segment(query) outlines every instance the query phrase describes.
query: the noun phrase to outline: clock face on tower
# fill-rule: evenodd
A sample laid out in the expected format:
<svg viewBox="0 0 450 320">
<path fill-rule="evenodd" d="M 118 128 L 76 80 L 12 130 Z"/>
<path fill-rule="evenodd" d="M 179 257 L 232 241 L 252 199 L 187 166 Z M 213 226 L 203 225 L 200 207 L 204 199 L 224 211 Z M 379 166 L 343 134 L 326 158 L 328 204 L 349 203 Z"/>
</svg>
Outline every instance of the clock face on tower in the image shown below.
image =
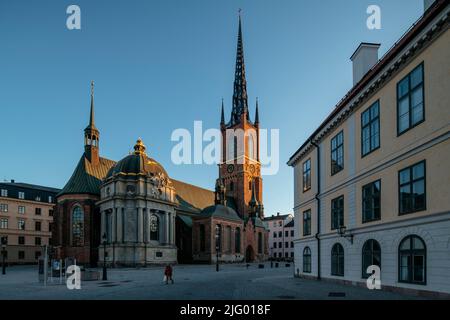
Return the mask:
<svg viewBox="0 0 450 320">
<path fill-rule="evenodd" d="M 227 169 L 228 173 L 232 173 L 234 170 L 234 165 L 233 164 L 229 164 L 227 167 Z"/>
</svg>

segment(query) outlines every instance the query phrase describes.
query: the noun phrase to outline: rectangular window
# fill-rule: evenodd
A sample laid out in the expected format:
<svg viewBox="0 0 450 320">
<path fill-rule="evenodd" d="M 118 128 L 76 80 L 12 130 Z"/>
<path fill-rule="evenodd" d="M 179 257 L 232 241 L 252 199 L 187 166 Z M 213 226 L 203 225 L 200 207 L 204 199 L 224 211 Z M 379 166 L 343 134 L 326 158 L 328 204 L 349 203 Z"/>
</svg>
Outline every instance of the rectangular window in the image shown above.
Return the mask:
<svg viewBox="0 0 450 320">
<path fill-rule="evenodd" d="M 25 220 L 21 219 L 19 219 L 18 222 L 18 229 L 21 230 L 25 230 Z"/>
<path fill-rule="evenodd" d="M 286 229 L 285 234 L 286 239 L 289 235 L 289 233 Z"/>
<path fill-rule="evenodd" d="M 39 237 L 35 237 L 35 245 L 39 245 L 40 247 L 41 243 L 41 238 Z"/>
<path fill-rule="evenodd" d="M 18 244 L 20 245 L 24 245 L 25 243 L 25 237 L 23 236 L 19 236 L 18 239 Z"/>
<path fill-rule="evenodd" d="M 411 72 L 397 84 L 397 124 L 398 136 L 424 121 L 424 68 L 422 63 Z"/>
<path fill-rule="evenodd" d="M 19 206 L 18 209 L 18 213 L 21 214 L 25 214 L 25 206 Z"/>
<path fill-rule="evenodd" d="M 279 242 L 278 244 L 279 248 L 282 248 L 282 242 Z"/>
<path fill-rule="evenodd" d="M 36 221 L 35 224 L 35 231 L 41 231 L 41 222 L 40 221 Z"/>
<path fill-rule="evenodd" d="M 306 236 L 311 235 L 311 210 L 306 210 L 308 211 L 303 212 L 303 236 Z"/>
<path fill-rule="evenodd" d="M 25 252 L 23 251 L 18 251 L 18 259 L 20 260 L 24 260 L 25 258 Z"/>
<path fill-rule="evenodd" d="M 294 230 L 291 230 L 290 234 L 292 238 L 293 236 L 294 238 Z"/>
<path fill-rule="evenodd" d="M 276 238 L 277 238 L 277 233 L 275 232 L 273 232 L 273 237 Z"/>
<path fill-rule="evenodd" d="M 53 200 L 52 196 L 48 196 L 48 202 L 51 203 L 53 202 Z"/>
<path fill-rule="evenodd" d="M 362 222 L 364 223 L 377 220 L 380 220 L 380 208 L 381 188 L 381 184 L 380 180 L 373 182 L 362 187 Z"/>
<path fill-rule="evenodd" d="M 35 197 L 35 201 L 41 201 L 41 197 L 39 195 Z"/>
<path fill-rule="evenodd" d="M 54 210 L 53 209 L 49 209 L 49 216 L 52 217 L 54 213 Z"/>
<path fill-rule="evenodd" d="M 340 131 L 331 141 L 331 175 L 333 175 L 343 170 L 344 168 L 344 163 L 343 142 L 343 131 Z"/>
<path fill-rule="evenodd" d="M 8 204 L 0 204 L 0 212 L 8 212 Z"/>
<path fill-rule="evenodd" d="M 294 248 L 294 242 L 291 242 L 290 245 L 291 248 Z"/>
<path fill-rule="evenodd" d="M 37 215 L 41 215 L 41 208 L 35 208 L 35 214 Z"/>
<path fill-rule="evenodd" d="M 277 243 L 275 241 L 273 245 L 275 245 L 272 247 L 277 248 Z"/>
<path fill-rule="evenodd" d="M 303 192 L 307 191 L 307 190 L 311 189 L 311 160 L 309 159 L 303 163 Z"/>
<path fill-rule="evenodd" d="M 0 219 L 0 229 L 8 229 L 8 220 L 7 218 L 4 218 Z"/>
<path fill-rule="evenodd" d="M 399 211 L 400 215 L 421 211 L 426 209 L 426 198 L 425 175 L 425 161 L 423 161 L 414 165 L 399 171 L 398 177 L 399 181 Z"/>
<path fill-rule="evenodd" d="M 53 232 L 53 223 L 49 222 L 49 230 L 47 231 L 52 232 Z"/>
<path fill-rule="evenodd" d="M 3 197 L 7 197 L 8 195 L 8 190 L 4 189 L 1 189 L 1 196 Z"/>
<path fill-rule="evenodd" d="M 279 231 L 278 234 L 279 238 L 282 238 L 282 231 Z"/>
<path fill-rule="evenodd" d="M 23 192 L 18 192 L 18 198 L 21 199 L 25 199 L 25 193 Z"/>
<path fill-rule="evenodd" d="M 331 205 L 331 230 L 335 230 L 341 228 L 339 227 L 344 226 L 344 196 L 341 196 L 337 198 L 332 200 Z"/>
<path fill-rule="evenodd" d="M 288 248 L 289 246 L 289 242 L 285 242 L 285 248 Z"/>
<path fill-rule="evenodd" d="M 361 114 L 361 136 L 362 156 L 364 156 L 379 148 L 380 144 L 380 129 L 379 106 L 379 101 L 377 101 L 365 111 Z"/>
<path fill-rule="evenodd" d="M 41 252 L 39 251 L 35 251 L 35 259 L 38 260 L 41 255 Z"/>
</svg>

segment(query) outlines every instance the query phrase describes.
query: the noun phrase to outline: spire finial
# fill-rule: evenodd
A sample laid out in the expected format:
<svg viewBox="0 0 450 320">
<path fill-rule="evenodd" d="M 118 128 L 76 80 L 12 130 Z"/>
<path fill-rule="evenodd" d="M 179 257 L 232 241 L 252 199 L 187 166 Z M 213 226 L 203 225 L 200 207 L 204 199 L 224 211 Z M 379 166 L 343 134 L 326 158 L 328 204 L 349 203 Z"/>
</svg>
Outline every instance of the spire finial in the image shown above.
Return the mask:
<svg viewBox="0 0 450 320">
<path fill-rule="evenodd" d="M 220 122 L 222 125 L 225 124 L 224 111 L 224 100 L 222 96 L 221 112 L 221 122 Z"/>
</svg>

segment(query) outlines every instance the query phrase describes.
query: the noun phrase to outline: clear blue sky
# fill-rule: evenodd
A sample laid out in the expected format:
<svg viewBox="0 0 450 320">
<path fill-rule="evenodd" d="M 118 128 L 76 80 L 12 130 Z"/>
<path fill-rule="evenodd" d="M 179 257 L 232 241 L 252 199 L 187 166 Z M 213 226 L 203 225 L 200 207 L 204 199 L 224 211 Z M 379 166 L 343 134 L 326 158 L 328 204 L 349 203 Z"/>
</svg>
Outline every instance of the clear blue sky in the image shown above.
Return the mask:
<svg viewBox="0 0 450 320">
<path fill-rule="evenodd" d="M 323 0 L 319 1 L 291 0 L 126 0 L 115 1 L 97 0 L 48 1 L 0 0 L 0 178 L 63 188 L 83 152 L 83 130 L 88 123 L 90 81 L 95 80 L 96 125 L 100 130 L 101 155 L 117 161 L 127 154 L 138 137 L 142 137 L 148 148 L 149 155 L 161 162 L 171 177 L 212 189 L 218 173 L 216 166 L 199 165 L 177 166 L 170 161 L 170 153 L 174 143 L 170 141 L 171 132 L 178 127 L 192 130 L 194 120 L 202 120 L 205 128 L 218 127 L 220 119 L 220 101 L 224 96 L 227 118 L 230 114 L 236 45 L 238 8 L 242 8 L 244 46 L 251 117 L 254 117 L 255 98 L 259 97 L 261 127 L 280 129 L 280 170 L 277 175 L 264 177 L 264 201 L 266 215 L 293 212 L 293 171 L 285 163 L 352 86 L 350 56 L 361 41 L 382 43 L 380 54 L 384 53 L 422 13 L 422 0 Z M 69 31 L 66 27 L 66 8 L 71 4 L 80 5 L 82 15 L 82 31 Z M 369 31 L 366 26 L 366 8 L 372 4 L 380 5 L 382 12 L 382 30 Z"/>
</svg>

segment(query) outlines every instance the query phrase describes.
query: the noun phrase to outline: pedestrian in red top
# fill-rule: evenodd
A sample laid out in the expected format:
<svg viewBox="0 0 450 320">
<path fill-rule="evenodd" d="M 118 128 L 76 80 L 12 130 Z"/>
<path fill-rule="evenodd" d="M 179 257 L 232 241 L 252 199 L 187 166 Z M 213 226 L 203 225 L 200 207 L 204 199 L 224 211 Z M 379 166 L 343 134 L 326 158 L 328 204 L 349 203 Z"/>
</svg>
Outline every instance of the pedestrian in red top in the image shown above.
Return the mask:
<svg viewBox="0 0 450 320">
<path fill-rule="evenodd" d="M 172 277 L 173 271 L 173 270 L 170 264 L 168 264 L 165 269 L 164 273 L 165 277 L 165 281 L 167 285 L 169 281 L 170 280 L 173 285 L 174 282 Z"/>
</svg>

